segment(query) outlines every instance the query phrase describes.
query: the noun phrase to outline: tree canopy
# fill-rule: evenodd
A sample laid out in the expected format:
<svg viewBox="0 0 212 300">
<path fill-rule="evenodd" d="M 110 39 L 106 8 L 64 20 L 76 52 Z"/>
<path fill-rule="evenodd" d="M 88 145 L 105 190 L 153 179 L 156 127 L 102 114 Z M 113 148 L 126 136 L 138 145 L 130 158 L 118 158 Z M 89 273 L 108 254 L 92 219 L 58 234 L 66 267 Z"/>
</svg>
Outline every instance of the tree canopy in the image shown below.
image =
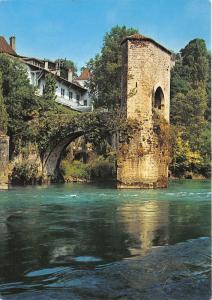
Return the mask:
<svg viewBox="0 0 212 300">
<path fill-rule="evenodd" d="M 0 135 L 1 133 L 6 134 L 7 132 L 8 121 L 8 117 L 7 113 L 6 108 L 3 97 L 2 84 L 2 75 L 0 71 Z"/>
<path fill-rule="evenodd" d="M 12 144 L 14 149 L 16 143 L 20 139 L 24 140 L 33 139 L 34 134 L 29 126 L 27 122 L 33 118 L 34 114 L 39 108 L 39 103 L 38 98 L 35 94 L 34 88 L 30 85 L 26 70 L 19 60 L 10 57 L 4 54 L 0 54 L 0 71 L 2 75 L 2 93 L 8 116 L 8 129 L 7 131 L 11 139 Z"/>
<path fill-rule="evenodd" d="M 103 107 L 111 110 L 120 105 L 121 85 L 122 54 L 121 47 L 121 43 L 124 38 L 135 33 L 138 33 L 138 30 L 133 28 L 128 28 L 125 26 L 116 26 L 112 28 L 110 32 L 106 33 L 103 40 L 103 44 L 100 55 L 98 54 L 92 59 L 87 63 L 87 68 L 90 69 L 92 75 L 88 85 L 93 102 L 96 108 Z"/>
<path fill-rule="evenodd" d="M 171 168 L 174 175 L 180 176 L 184 175 L 188 172 L 201 173 L 204 175 L 208 176 L 210 169 L 210 85 L 210 72 L 209 68 L 210 64 L 210 59 L 204 40 L 200 39 L 194 39 L 187 44 L 176 56 L 176 64 L 172 72 L 171 81 L 171 122 L 174 126 L 176 133 L 177 139 L 176 139 L 173 163 Z M 198 160 L 191 159 L 192 155 L 197 158 L 198 156 Z"/>
<path fill-rule="evenodd" d="M 63 78 L 67 78 L 68 76 L 67 71 L 68 73 L 68 69 L 71 69 L 73 73 L 73 76 L 77 77 L 77 67 L 75 63 L 71 60 L 69 60 L 62 58 L 58 58 L 58 59 L 54 61 L 60 63 L 61 69 L 61 74 L 60 74 Z"/>
<path fill-rule="evenodd" d="M 180 51 L 182 59 L 182 63 L 185 73 L 184 71 L 185 76 L 194 88 L 199 86 L 198 85 L 202 82 L 205 86 L 206 84 L 209 76 L 208 69 L 208 53 L 205 42 L 203 39 L 195 39 L 191 41 Z"/>
</svg>

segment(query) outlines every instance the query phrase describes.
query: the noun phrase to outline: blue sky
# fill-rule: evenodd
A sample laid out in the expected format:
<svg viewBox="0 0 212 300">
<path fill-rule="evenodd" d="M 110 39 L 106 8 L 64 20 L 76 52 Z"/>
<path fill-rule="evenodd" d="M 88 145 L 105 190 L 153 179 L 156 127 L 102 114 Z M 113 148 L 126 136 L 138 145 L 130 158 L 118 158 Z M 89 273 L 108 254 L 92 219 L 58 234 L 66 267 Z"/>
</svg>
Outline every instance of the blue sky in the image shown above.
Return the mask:
<svg viewBox="0 0 212 300">
<path fill-rule="evenodd" d="M 12 35 L 15 35 L 17 39 L 17 52 L 24 55 L 50 59 L 63 58 L 72 59 L 77 65 L 79 69 L 83 64 L 100 51 L 104 34 L 116 25 L 123 25 L 136 28 L 143 34 L 151 37 L 164 45 L 171 50 L 178 51 L 188 43 L 192 39 L 197 37 L 205 39 L 209 49 L 210 47 L 210 0 L 0 0 L 0 34 L 8 38 Z"/>
</svg>

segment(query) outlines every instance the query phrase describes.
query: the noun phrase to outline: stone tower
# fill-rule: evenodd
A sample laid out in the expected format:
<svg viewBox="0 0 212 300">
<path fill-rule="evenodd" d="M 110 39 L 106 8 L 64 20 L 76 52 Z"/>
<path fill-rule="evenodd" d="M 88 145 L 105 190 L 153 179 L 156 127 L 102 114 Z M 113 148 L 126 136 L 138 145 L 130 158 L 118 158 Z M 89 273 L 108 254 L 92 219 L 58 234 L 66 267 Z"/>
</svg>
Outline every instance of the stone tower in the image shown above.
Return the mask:
<svg viewBox="0 0 212 300">
<path fill-rule="evenodd" d="M 135 34 L 124 39 L 122 43 L 123 59 L 122 86 L 122 109 L 128 120 L 137 124 L 137 128 L 134 131 L 128 142 L 121 141 L 118 151 L 118 161 L 117 176 L 119 188 L 148 188 L 167 187 L 168 179 L 168 174 L 169 152 L 167 143 L 169 127 L 170 95 L 170 71 L 173 64 L 172 53 L 166 48 L 150 38 L 145 37 L 139 34 Z"/>
</svg>

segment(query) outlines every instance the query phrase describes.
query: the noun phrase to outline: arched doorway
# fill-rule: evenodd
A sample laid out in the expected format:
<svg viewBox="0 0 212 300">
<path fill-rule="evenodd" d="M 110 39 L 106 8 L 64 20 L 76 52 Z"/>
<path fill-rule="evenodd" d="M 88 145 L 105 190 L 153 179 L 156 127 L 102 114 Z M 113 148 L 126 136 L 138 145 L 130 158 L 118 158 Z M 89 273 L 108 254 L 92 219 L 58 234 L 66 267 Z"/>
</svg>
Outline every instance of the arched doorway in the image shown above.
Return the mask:
<svg viewBox="0 0 212 300">
<path fill-rule="evenodd" d="M 153 107 L 157 109 L 162 110 L 164 107 L 164 95 L 161 87 L 158 87 L 155 92 L 154 94 L 153 103 Z"/>
</svg>

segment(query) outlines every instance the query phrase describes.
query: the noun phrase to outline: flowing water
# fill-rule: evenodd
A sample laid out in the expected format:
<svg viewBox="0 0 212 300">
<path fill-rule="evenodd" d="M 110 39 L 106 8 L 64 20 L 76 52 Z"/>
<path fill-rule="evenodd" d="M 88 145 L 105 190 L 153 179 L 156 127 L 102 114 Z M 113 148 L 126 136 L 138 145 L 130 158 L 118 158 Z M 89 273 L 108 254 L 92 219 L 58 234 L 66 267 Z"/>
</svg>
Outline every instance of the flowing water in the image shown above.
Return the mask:
<svg viewBox="0 0 212 300">
<path fill-rule="evenodd" d="M 7 191 L 0 191 L 0 299 L 125 299 L 209 299 L 210 271 L 210 181 L 183 180 L 171 182 L 168 189 L 154 190 L 118 190 L 114 188 L 81 184 L 71 184 L 47 186 L 13 187 Z"/>
</svg>

